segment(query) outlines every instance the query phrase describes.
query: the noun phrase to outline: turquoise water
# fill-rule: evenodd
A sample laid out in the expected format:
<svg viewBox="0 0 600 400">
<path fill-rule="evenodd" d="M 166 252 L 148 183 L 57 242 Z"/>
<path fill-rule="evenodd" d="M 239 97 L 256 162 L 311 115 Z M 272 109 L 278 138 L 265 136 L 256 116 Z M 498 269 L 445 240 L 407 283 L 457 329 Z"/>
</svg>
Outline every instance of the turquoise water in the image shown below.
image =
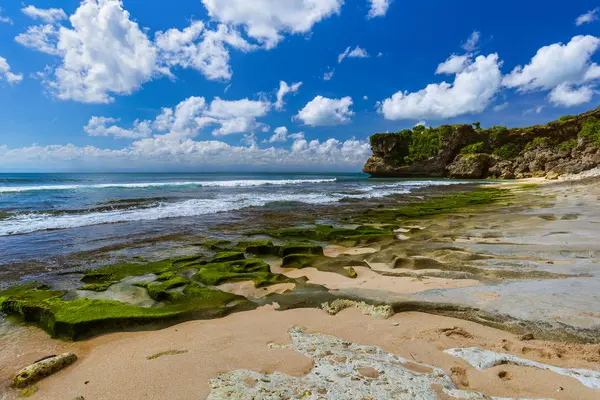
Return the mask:
<svg viewBox="0 0 600 400">
<path fill-rule="evenodd" d="M 128 173 L 124 174 L 0 174 L 0 263 L 25 259 L 32 256 L 69 252 L 107 237 L 115 238 L 148 233 L 155 234 L 194 229 L 201 230 L 209 226 L 218 217 L 221 221 L 230 213 L 250 207 L 297 207 L 303 204 L 341 204 L 349 200 L 376 198 L 397 194 L 405 194 L 425 186 L 453 184 L 449 181 L 373 180 L 362 174 L 235 174 L 179 173 L 151 174 Z"/>
</svg>

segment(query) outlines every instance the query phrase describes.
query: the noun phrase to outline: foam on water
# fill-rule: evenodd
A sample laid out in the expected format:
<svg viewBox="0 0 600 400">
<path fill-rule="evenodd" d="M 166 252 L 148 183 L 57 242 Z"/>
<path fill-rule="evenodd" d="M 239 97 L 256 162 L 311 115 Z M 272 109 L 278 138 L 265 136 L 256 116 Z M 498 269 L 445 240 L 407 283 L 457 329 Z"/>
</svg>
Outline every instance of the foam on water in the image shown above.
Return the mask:
<svg viewBox="0 0 600 400">
<path fill-rule="evenodd" d="M 137 189 L 157 187 L 161 187 L 165 188 L 172 187 L 250 187 L 270 185 L 290 185 L 307 184 L 330 183 L 336 182 L 336 178 L 330 179 L 304 179 L 282 180 L 241 180 L 219 181 L 158 182 L 136 183 L 121 183 L 99 184 L 85 185 L 81 184 L 69 185 L 51 185 L 29 186 L 10 186 L 0 187 L 0 193 L 14 193 L 34 191 L 53 191 L 76 190 L 104 189 L 108 188 Z"/>
<path fill-rule="evenodd" d="M 311 192 L 304 192 L 293 189 L 238 193 L 222 194 L 212 198 L 198 199 L 170 202 L 158 202 L 154 207 L 122 209 L 98 212 L 83 212 L 79 214 L 51 214 L 42 212 L 32 213 L 17 213 L 0 223 L 0 236 L 25 234 L 39 231 L 65 229 L 104 224 L 155 220 L 171 218 L 192 217 L 238 210 L 249 207 L 258 207 L 277 202 L 300 202 L 308 204 L 323 204 L 340 202 L 344 199 L 378 198 L 396 194 L 407 194 L 413 190 L 427 186 L 448 185 L 457 183 L 445 181 L 404 181 L 385 184 L 376 184 L 366 187 L 351 187 L 352 192 L 321 191 L 317 189 Z M 311 180 L 264 181 L 266 180 L 202 182 L 203 185 L 236 187 L 234 185 L 257 186 L 271 184 L 287 185 L 297 183 L 311 183 L 334 182 L 336 180 Z"/>
</svg>

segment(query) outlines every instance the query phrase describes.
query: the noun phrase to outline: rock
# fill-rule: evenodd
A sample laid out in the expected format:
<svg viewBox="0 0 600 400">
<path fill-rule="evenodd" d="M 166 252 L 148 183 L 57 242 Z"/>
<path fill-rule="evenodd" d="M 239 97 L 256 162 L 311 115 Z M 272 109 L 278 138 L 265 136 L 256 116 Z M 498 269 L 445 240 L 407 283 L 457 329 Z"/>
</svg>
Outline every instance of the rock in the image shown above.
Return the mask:
<svg viewBox="0 0 600 400">
<path fill-rule="evenodd" d="M 316 245 L 309 243 L 290 243 L 292 244 L 287 244 L 281 247 L 279 251 L 279 257 L 285 257 L 289 255 L 296 255 L 300 254 L 307 255 L 318 255 L 322 256 L 324 254 L 322 246 Z"/>
<path fill-rule="evenodd" d="M 13 385 L 18 388 L 22 388 L 32 384 L 65 368 L 72 364 L 77 360 L 77 356 L 72 353 L 63 353 L 65 354 L 47 357 L 28 366 L 19 371 L 13 379 Z"/>
<path fill-rule="evenodd" d="M 371 305 L 361 301 L 359 302 L 351 300 L 341 299 L 336 299 L 331 304 L 327 303 L 322 304 L 321 308 L 331 315 L 335 315 L 345 309 L 350 308 L 357 308 L 365 315 L 369 315 L 386 319 L 394 315 L 395 313 L 392 307 L 388 305 L 383 305 L 379 306 Z"/>
<path fill-rule="evenodd" d="M 535 339 L 535 338 L 533 333 L 527 333 L 523 335 L 520 338 L 521 341 L 530 341 Z"/>
<path fill-rule="evenodd" d="M 460 155 L 455 159 L 453 163 L 446 167 L 448 173 L 448 177 L 460 179 L 480 179 L 487 176 L 490 164 L 491 155 L 485 154 L 469 154 L 467 155 Z"/>
<path fill-rule="evenodd" d="M 556 180 L 558 179 L 560 175 L 557 173 L 553 171 L 551 171 L 546 174 L 546 179 L 551 180 Z"/>
</svg>

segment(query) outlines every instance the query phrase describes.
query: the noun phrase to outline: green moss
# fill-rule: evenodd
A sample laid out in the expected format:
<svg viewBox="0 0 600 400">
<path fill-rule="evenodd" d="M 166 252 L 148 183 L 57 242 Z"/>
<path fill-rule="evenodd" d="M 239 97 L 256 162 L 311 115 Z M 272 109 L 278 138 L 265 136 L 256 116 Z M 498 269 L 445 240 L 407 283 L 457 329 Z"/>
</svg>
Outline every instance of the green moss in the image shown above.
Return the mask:
<svg viewBox="0 0 600 400">
<path fill-rule="evenodd" d="M 231 241 L 227 240 L 208 240 L 203 243 L 203 246 L 207 247 L 208 249 L 215 250 L 224 250 L 229 248 L 231 244 Z"/>
<path fill-rule="evenodd" d="M 259 259 L 246 259 L 224 262 L 211 262 L 200 267 L 198 272 L 194 277 L 194 279 L 206 285 L 216 286 L 226 282 L 241 281 L 254 281 L 256 287 L 267 286 L 285 280 L 280 275 L 271 273 L 269 264 Z"/>
<path fill-rule="evenodd" d="M 161 280 L 162 275 L 156 282 L 144 283 L 137 283 L 136 286 L 142 287 L 146 288 L 150 297 L 156 301 L 163 302 L 167 301 L 170 302 L 176 302 L 182 300 L 182 293 L 169 291 L 173 289 L 188 285 L 190 283 L 185 277 L 174 275 L 169 279 Z"/>
<path fill-rule="evenodd" d="M 484 142 L 479 142 L 467 146 L 461 149 L 461 154 L 474 154 L 485 153 L 486 151 L 486 147 Z"/>
<path fill-rule="evenodd" d="M 18 397 L 21 398 L 28 398 L 34 396 L 39 390 L 38 386 L 34 385 L 33 385 L 20 390 L 18 393 Z"/>
<path fill-rule="evenodd" d="M 281 247 L 279 254 L 282 257 L 292 254 L 304 254 L 319 255 L 323 255 L 323 250 L 322 246 L 320 246 L 308 243 L 290 243 L 292 244 L 287 244 Z"/>
<path fill-rule="evenodd" d="M 83 286 L 78 289 L 81 290 L 98 292 L 102 292 L 106 291 L 109 287 L 113 285 L 115 282 L 111 281 L 107 282 L 94 284 L 88 284 Z"/>
<path fill-rule="evenodd" d="M 498 156 L 502 159 L 505 160 L 509 160 L 514 158 L 518 156 L 520 152 L 520 151 L 516 144 L 512 143 L 508 143 L 499 148 L 495 150 L 494 149 L 494 154 Z"/>
<path fill-rule="evenodd" d="M 227 304 L 233 301 L 244 301 L 242 297 L 200 286 L 194 283 L 189 283 L 176 303 L 166 304 L 162 307 L 144 308 L 115 301 L 80 298 L 73 300 L 63 300 L 64 291 L 53 291 L 46 288 L 40 289 L 31 285 L 14 287 L 4 291 L 0 292 L 0 310 L 5 313 L 19 315 L 26 321 L 34 322 L 54 336 L 70 339 L 74 339 L 93 333 L 100 333 L 127 326 L 137 326 L 141 324 L 156 323 L 202 312 L 206 312 L 212 315 L 223 313 Z"/>
<path fill-rule="evenodd" d="M 243 260 L 245 257 L 243 253 L 236 251 L 231 251 L 229 252 L 220 252 L 216 254 L 213 258 L 211 262 L 216 263 L 231 261 Z"/>
<path fill-rule="evenodd" d="M 353 267 L 354 266 L 369 266 L 363 261 L 358 261 L 351 257 L 342 257 L 342 256 L 334 258 L 317 255 L 305 254 L 291 254 L 284 257 L 282 261 L 282 267 L 300 269 L 312 267 L 320 271 L 336 273 L 343 276 L 351 278 L 356 278 L 357 274 Z"/>
<path fill-rule="evenodd" d="M 373 220 L 373 219 L 384 223 L 393 223 L 403 219 L 418 218 L 427 217 L 465 210 L 477 206 L 491 204 L 500 200 L 508 198 L 510 195 L 508 191 L 503 189 L 484 189 L 468 192 L 458 193 L 438 198 L 432 198 L 393 209 L 373 210 L 368 211 L 364 217 Z"/>
<path fill-rule="evenodd" d="M 322 257 L 317 255 L 305 254 L 290 254 L 283 257 L 282 264 L 282 268 L 294 268 L 299 269 L 311 267 L 315 267 L 322 259 Z"/>
<path fill-rule="evenodd" d="M 344 228 L 337 228 L 327 225 L 315 225 L 310 227 L 283 229 L 279 230 L 255 232 L 254 234 L 265 234 L 274 237 L 330 242 L 352 246 L 361 243 L 367 243 L 393 237 L 393 232 L 390 230 L 380 229 L 367 226 L 360 226 L 356 229 Z"/>
<path fill-rule="evenodd" d="M 160 274 L 171 269 L 173 264 L 172 261 L 167 260 L 165 261 L 146 263 L 118 263 L 101 267 L 97 269 L 86 271 L 81 280 L 82 282 L 92 284 L 104 284 L 110 282 L 118 282 L 126 277 L 137 276 L 141 276 L 152 273 L 156 274 Z"/>
<path fill-rule="evenodd" d="M 236 248 L 241 251 L 252 254 L 261 255 L 277 255 L 279 252 L 279 246 L 275 246 L 272 241 L 268 240 L 255 240 L 253 241 L 241 241 L 237 244 Z"/>
</svg>

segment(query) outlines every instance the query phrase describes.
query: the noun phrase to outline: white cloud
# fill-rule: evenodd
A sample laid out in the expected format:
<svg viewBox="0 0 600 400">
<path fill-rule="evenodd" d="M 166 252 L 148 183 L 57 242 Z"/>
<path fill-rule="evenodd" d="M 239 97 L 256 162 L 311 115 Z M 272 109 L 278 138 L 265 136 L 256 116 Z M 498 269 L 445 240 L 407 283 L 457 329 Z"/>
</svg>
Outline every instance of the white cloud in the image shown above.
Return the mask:
<svg viewBox="0 0 600 400">
<path fill-rule="evenodd" d="M 0 56 L 0 80 L 4 80 L 11 84 L 17 83 L 21 82 L 23 78 L 23 74 L 16 74 L 11 72 L 11 68 L 6 59 Z"/>
<path fill-rule="evenodd" d="M 167 132 L 170 136 L 179 137 L 192 137 L 196 136 L 205 124 L 199 123 L 198 119 L 204 114 L 207 109 L 206 99 L 202 97 L 192 96 L 179 103 L 175 108 L 163 108 L 161 113 L 155 120 L 152 125 L 153 128 L 161 132 Z"/>
<path fill-rule="evenodd" d="M 370 9 L 368 14 L 368 18 L 373 18 L 378 17 L 385 16 L 388 10 L 392 0 L 367 0 L 371 3 Z"/>
<path fill-rule="evenodd" d="M 504 103 L 494 106 L 493 109 L 496 112 L 503 110 L 507 108 L 509 104 L 508 102 L 504 102 Z"/>
<path fill-rule="evenodd" d="M 494 98 L 500 87 L 502 76 L 500 70 L 501 62 L 496 54 L 491 54 L 487 56 L 479 56 L 461 72 L 457 73 L 453 83 L 442 82 L 438 84 L 430 84 L 425 88 L 417 92 L 412 93 L 399 91 L 389 98 L 380 103 L 380 111 L 388 120 L 415 119 L 445 119 L 461 115 L 481 112 L 487 108 Z"/>
<path fill-rule="evenodd" d="M 363 100 L 367 101 L 369 99 L 367 95 L 365 95 L 364 97 L 363 95 Z"/>
<path fill-rule="evenodd" d="M 354 169 L 362 167 L 371 154 L 369 142 L 350 139 L 343 142 L 333 139 L 329 139 L 323 142 L 316 140 L 288 149 L 270 147 L 260 148 L 254 144 L 248 147 L 242 146 L 233 146 L 220 141 L 196 141 L 191 139 L 164 135 L 156 137 L 141 139 L 122 149 L 117 150 L 103 149 L 91 146 L 79 147 L 72 145 L 33 146 L 11 149 L 6 146 L 0 146 L 0 158 L 3 162 L 3 166 L 24 169 L 34 165 L 41 170 L 56 169 L 81 170 L 85 168 L 107 170 L 131 169 L 132 165 L 141 169 L 165 166 L 187 166 L 212 168 L 218 166 L 246 166 L 260 169 L 275 166 L 306 170 L 307 166 L 318 170 L 325 166 L 341 169 Z"/>
<path fill-rule="evenodd" d="M 522 113 L 525 115 L 534 113 L 539 114 L 542 112 L 545 107 L 543 106 L 537 106 L 529 109 L 527 109 Z"/>
<path fill-rule="evenodd" d="M 282 142 L 286 142 L 288 138 L 287 136 L 288 132 L 288 131 L 287 127 L 283 126 L 274 129 L 274 135 L 270 136 L 269 143 Z"/>
<path fill-rule="evenodd" d="M 588 11 L 588 12 L 577 17 L 576 22 L 575 22 L 577 26 L 584 25 L 582 24 L 590 23 L 597 20 L 598 18 L 597 14 L 600 10 L 600 8 L 595 8 L 595 9 Z"/>
<path fill-rule="evenodd" d="M 61 55 L 58 49 L 59 29 L 53 25 L 47 24 L 46 25 L 32 26 L 24 33 L 19 34 L 15 39 L 16 42 L 31 49 L 52 55 Z"/>
<path fill-rule="evenodd" d="M 120 0 L 85 0 L 70 18 L 72 30 L 61 26 L 58 43 L 58 51 L 62 56 L 62 64 L 55 70 L 55 80 L 49 84 L 59 99 L 68 99 L 88 103 L 109 103 L 114 100 L 113 95 L 127 95 L 137 90 L 145 82 L 151 79 L 156 72 L 157 51 L 147 36 L 136 23 L 131 20 L 128 12 L 124 10 Z"/>
<path fill-rule="evenodd" d="M 152 130 L 150 125 L 152 121 L 142 121 L 136 120 L 132 129 L 126 129 L 119 127 L 113 124 L 119 121 L 118 119 L 94 116 L 90 120 L 83 130 L 91 136 L 113 136 L 116 138 L 129 138 L 134 139 L 147 137 L 151 136 Z"/>
<path fill-rule="evenodd" d="M 36 7 L 32 5 L 29 5 L 21 10 L 23 13 L 33 19 L 39 19 L 49 24 L 51 24 L 64 19 L 67 19 L 67 16 L 63 9 L 53 8 L 45 9 L 41 9 Z"/>
<path fill-rule="evenodd" d="M 590 57 L 600 48 L 600 39 L 593 36 L 574 36 L 568 44 L 557 43 L 540 48 L 528 64 L 524 66 L 517 66 L 511 73 L 504 77 L 503 84 L 510 88 L 516 88 L 520 91 L 524 92 L 538 90 L 550 90 L 561 84 L 580 84 L 600 76 L 598 66 L 590 62 Z"/>
<path fill-rule="evenodd" d="M 436 72 L 436 74 L 456 74 L 462 72 L 471 62 L 471 55 L 461 55 L 461 56 L 453 54 L 444 62 L 438 65 Z"/>
<path fill-rule="evenodd" d="M 339 99 L 332 99 L 321 96 L 317 96 L 304 107 L 294 118 L 301 120 L 304 124 L 312 126 L 329 126 L 343 124 L 350 122 L 351 116 L 355 114 L 350 108 L 353 103 L 351 97 L 346 97 Z"/>
<path fill-rule="evenodd" d="M 480 32 L 474 30 L 465 43 L 462 44 L 462 48 L 466 51 L 468 52 L 472 52 L 476 50 L 479 46 L 480 36 Z"/>
<path fill-rule="evenodd" d="M 351 50 L 351 47 L 347 47 L 345 51 L 338 55 L 338 63 L 340 63 L 346 58 L 368 58 L 369 56 L 368 52 L 364 49 L 358 46 L 355 47 L 355 48 Z"/>
<path fill-rule="evenodd" d="M 177 66 L 185 68 L 192 68 L 199 71 L 209 80 L 229 80 L 233 75 L 229 64 L 230 58 L 229 51 L 225 45 L 244 51 L 251 51 L 257 49 L 257 46 L 251 44 L 241 37 L 240 32 L 221 24 L 214 31 L 207 29 L 203 21 L 195 21 L 182 31 L 175 29 L 171 29 L 165 32 L 157 32 L 155 38 L 156 46 L 161 50 L 160 59 L 170 67 Z"/>
<path fill-rule="evenodd" d="M 550 102 L 555 105 L 560 106 L 570 107 L 590 102 L 595 92 L 592 87 L 586 86 L 582 86 L 576 88 L 565 83 L 563 83 L 554 88 L 550 93 L 548 97 Z"/>
<path fill-rule="evenodd" d="M 0 23 L 7 23 L 12 25 L 13 23 L 12 19 L 8 17 L 2 16 L 3 9 L 0 6 Z"/>
<path fill-rule="evenodd" d="M 223 23 L 243 27 L 248 36 L 255 39 L 269 48 L 275 47 L 283 38 L 283 33 L 308 33 L 315 24 L 323 19 L 340 12 L 344 0 L 255 0 L 251 1 L 245 0 L 202 0 L 210 17 Z"/>
<path fill-rule="evenodd" d="M 275 104 L 275 108 L 280 111 L 282 111 L 284 107 L 284 97 L 288 94 L 293 93 L 291 94 L 297 93 L 299 89 L 303 82 L 298 82 L 294 83 L 290 86 L 284 81 L 280 81 L 280 86 L 277 93 L 277 99 Z"/>
<path fill-rule="evenodd" d="M 420 121 L 418 121 L 414 126 L 414 127 L 421 126 L 427 127 L 427 125 L 426 121 L 422 120 Z"/>
<path fill-rule="evenodd" d="M 333 77 L 335 73 L 335 69 L 331 69 L 327 71 L 324 74 L 322 79 L 325 81 L 330 81 Z"/>
</svg>

